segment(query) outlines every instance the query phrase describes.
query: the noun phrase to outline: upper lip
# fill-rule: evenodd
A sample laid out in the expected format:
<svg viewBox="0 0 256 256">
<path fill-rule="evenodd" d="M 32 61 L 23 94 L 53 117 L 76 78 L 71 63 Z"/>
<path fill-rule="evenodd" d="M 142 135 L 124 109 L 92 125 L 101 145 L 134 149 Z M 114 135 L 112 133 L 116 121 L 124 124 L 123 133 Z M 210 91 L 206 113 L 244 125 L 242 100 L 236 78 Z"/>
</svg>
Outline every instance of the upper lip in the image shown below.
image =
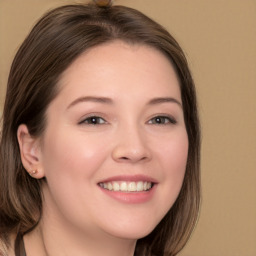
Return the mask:
<svg viewBox="0 0 256 256">
<path fill-rule="evenodd" d="M 145 175 L 137 174 L 139 175 L 121 175 L 109 177 L 105 179 L 100 181 L 99 183 L 105 183 L 115 181 L 125 181 L 136 182 L 141 181 L 154 183 L 158 183 L 159 182 L 155 179 L 149 176 Z"/>
</svg>

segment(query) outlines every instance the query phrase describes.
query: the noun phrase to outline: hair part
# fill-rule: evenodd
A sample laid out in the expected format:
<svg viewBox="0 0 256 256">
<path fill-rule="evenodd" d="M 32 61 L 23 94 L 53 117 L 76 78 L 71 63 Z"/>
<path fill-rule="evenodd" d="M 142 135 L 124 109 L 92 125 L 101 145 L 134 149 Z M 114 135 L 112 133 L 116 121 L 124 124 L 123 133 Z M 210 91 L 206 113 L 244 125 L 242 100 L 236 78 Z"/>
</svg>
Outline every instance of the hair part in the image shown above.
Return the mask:
<svg viewBox="0 0 256 256">
<path fill-rule="evenodd" d="M 176 201 L 165 217 L 149 235 L 144 238 L 138 240 L 136 248 L 136 255 L 143 256 L 162 256 L 166 255 L 171 256 L 175 255 L 181 250 L 188 240 L 197 220 L 200 201 L 200 178 L 199 174 L 200 158 L 200 129 L 198 117 L 195 88 L 184 53 L 174 38 L 161 26 L 143 14 L 136 10 L 124 6 L 101 7 L 91 4 L 87 5 L 70 5 L 57 8 L 44 15 L 34 27 L 19 49 L 14 59 L 9 76 L 3 115 L 0 150 L 0 236 L 14 231 L 24 234 L 33 229 L 40 220 L 42 205 L 41 185 L 44 181 L 31 178 L 22 166 L 17 138 L 17 130 L 20 124 L 26 124 L 32 136 L 37 137 L 42 135 L 47 124 L 46 109 L 59 92 L 58 82 L 62 74 L 80 54 L 93 47 L 116 40 L 121 40 L 130 44 L 140 44 L 150 46 L 162 52 L 171 62 L 180 81 L 180 86 L 185 122 L 189 143 L 187 166 L 182 188 Z"/>
</svg>

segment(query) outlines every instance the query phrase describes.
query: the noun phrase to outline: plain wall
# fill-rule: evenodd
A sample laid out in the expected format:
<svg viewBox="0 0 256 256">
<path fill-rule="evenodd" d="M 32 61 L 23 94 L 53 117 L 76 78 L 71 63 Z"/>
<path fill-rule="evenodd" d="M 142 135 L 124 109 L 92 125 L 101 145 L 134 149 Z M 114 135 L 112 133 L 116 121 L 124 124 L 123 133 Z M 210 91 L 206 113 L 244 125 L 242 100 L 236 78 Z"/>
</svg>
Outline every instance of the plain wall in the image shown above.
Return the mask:
<svg viewBox="0 0 256 256">
<path fill-rule="evenodd" d="M 202 153 L 202 191 L 203 195 L 200 218 L 197 226 L 189 242 L 180 256 L 256 256 L 256 250 L 256 0 L 124 0 L 116 0 L 115 4 L 122 4 L 139 9 L 162 24 L 172 33 L 182 46 L 187 56 L 196 84 L 198 95 L 203 134 Z M 58 0 L 0 0 L 0 114 L 2 109 L 7 78 L 11 62 L 18 47 L 37 19 L 48 9 L 64 4 L 83 2 L 84 1 Z"/>
</svg>

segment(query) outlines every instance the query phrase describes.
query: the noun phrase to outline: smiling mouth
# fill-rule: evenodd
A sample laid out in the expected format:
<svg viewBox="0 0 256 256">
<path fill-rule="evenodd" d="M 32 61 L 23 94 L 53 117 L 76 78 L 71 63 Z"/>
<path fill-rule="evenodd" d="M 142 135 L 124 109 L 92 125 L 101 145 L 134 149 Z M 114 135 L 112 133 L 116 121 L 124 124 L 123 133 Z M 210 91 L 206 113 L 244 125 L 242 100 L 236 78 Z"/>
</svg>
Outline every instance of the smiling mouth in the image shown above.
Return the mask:
<svg viewBox="0 0 256 256">
<path fill-rule="evenodd" d="M 136 182 L 132 181 L 133 182 L 121 181 L 115 181 L 111 182 L 102 182 L 98 184 L 101 188 L 111 191 L 130 192 L 139 192 L 148 191 L 153 187 L 154 183 L 145 181 L 140 181 Z"/>
</svg>

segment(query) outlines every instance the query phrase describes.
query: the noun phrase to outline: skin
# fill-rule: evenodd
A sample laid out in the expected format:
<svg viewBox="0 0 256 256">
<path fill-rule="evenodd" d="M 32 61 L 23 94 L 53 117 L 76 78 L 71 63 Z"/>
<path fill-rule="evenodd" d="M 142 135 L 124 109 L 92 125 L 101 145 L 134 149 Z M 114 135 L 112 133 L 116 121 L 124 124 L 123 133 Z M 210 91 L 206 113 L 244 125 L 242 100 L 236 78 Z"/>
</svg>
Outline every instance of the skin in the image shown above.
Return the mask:
<svg viewBox="0 0 256 256">
<path fill-rule="evenodd" d="M 39 138 L 31 138 L 25 125 L 21 125 L 18 130 L 18 137 L 23 165 L 29 171 L 36 170 L 32 177 L 39 179 L 45 176 L 46 180 L 43 186 L 43 215 L 38 227 L 24 237 L 27 255 L 48 255 L 53 256 L 74 255 L 79 256 L 118 255 L 133 256 L 136 240 L 150 233 L 169 210 L 175 201 L 182 186 L 186 165 L 188 149 L 188 140 L 184 120 L 178 79 L 170 62 L 164 55 L 155 49 L 142 45 L 129 45 L 119 41 L 95 47 L 80 56 L 62 75 L 59 83 L 60 92 L 47 109 L 47 125 L 44 134 Z M 154 191 L 149 199 L 140 203 L 131 203 L 117 200 L 107 194 L 100 188 L 98 183 L 117 175 L 129 176 L 144 175 L 155 181 Z M 90 124 L 94 120 L 97 124 Z M 97 116 L 95 120 L 90 117 Z"/>
</svg>

